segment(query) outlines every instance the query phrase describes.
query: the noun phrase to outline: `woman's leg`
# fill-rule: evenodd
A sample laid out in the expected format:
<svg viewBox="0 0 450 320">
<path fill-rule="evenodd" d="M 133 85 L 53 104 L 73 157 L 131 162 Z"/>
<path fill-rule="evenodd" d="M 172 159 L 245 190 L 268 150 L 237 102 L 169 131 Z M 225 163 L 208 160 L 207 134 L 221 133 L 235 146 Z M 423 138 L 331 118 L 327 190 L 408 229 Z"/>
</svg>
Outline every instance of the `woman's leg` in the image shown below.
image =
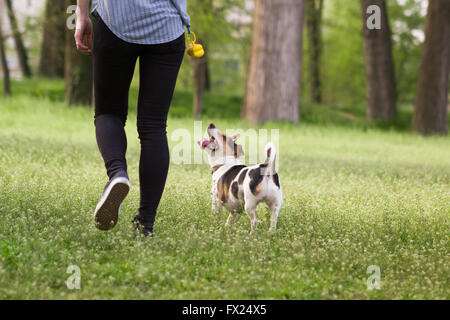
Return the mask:
<svg viewBox="0 0 450 320">
<path fill-rule="evenodd" d="M 158 205 L 164 189 L 169 165 L 169 152 L 166 134 L 166 124 L 168 112 L 171 102 L 179 69 L 184 55 L 185 43 L 184 35 L 177 39 L 168 43 L 146 47 L 140 55 L 140 88 L 138 106 L 137 126 L 141 147 L 139 170 L 140 184 L 140 204 L 139 213 L 136 219 L 144 226 L 146 231 L 152 231 Z"/>
<path fill-rule="evenodd" d="M 98 15 L 99 14 L 93 13 L 94 37 L 94 50 L 93 54 L 94 68 L 95 116 L 96 137 L 98 146 L 104 160 L 108 175 L 110 179 L 117 173 L 126 171 L 127 167 L 125 156 L 127 146 L 127 142 L 124 128 L 127 116 L 128 106 L 128 95 L 130 85 L 134 71 L 138 53 L 137 47 L 120 39 L 111 32 Z"/>
</svg>

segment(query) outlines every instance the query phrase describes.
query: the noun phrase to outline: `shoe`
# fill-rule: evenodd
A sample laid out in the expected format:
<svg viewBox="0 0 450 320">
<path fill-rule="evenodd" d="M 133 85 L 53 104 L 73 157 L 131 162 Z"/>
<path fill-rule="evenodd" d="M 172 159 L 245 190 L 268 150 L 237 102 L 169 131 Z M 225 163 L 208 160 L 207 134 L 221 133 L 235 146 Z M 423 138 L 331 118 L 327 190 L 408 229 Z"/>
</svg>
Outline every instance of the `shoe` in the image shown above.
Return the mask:
<svg viewBox="0 0 450 320">
<path fill-rule="evenodd" d="M 113 177 L 106 185 L 100 201 L 98 203 L 94 212 L 94 219 L 97 228 L 101 230 L 110 230 L 117 224 L 118 218 L 122 204 L 130 189 L 130 183 L 126 174 L 121 172 Z"/>
<path fill-rule="evenodd" d="M 153 228 L 151 227 L 145 226 L 139 219 L 137 215 L 132 221 L 133 226 L 135 231 L 139 232 L 141 234 L 145 237 L 153 237 Z"/>
</svg>

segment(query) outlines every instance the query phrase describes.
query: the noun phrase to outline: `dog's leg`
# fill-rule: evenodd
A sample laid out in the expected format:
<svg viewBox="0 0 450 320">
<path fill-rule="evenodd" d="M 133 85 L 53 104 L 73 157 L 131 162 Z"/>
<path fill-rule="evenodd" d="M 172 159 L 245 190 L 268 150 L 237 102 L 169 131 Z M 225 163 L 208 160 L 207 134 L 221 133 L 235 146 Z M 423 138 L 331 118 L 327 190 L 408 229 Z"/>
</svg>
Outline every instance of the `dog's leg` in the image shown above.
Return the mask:
<svg viewBox="0 0 450 320">
<path fill-rule="evenodd" d="M 256 214 L 256 205 L 251 205 L 249 201 L 246 201 L 245 207 L 245 211 L 246 211 L 250 219 L 251 224 L 251 228 L 250 235 L 252 235 L 255 229 L 257 221 Z"/>
<path fill-rule="evenodd" d="M 235 222 L 237 218 L 238 214 L 237 212 L 230 212 L 230 213 L 225 224 L 225 227 L 231 227 Z"/>
<path fill-rule="evenodd" d="M 250 219 L 251 221 L 251 228 L 250 235 L 252 235 L 255 230 L 257 221 L 256 216 L 256 208 L 252 208 L 247 211 Z"/>
<path fill-rule="evenodd" d="M 212 212 L 217 215 L 221 215 L 222 211 L 222 207 L 223 207 L 222 203 L 217 199 L 217 195 L 214 193 L 212 193 L 211 201 L 212 205 Z"/>
<path fill-rule="evenodd" d="M 226 221 L 225 226 L 226 227 L 232 226 L 231 225 L 230 223 L 233 217 L 233 215 L 234 214 L 230 213 Z"/>
<path fill-rule="evenodd" d="M 269 206 L 270 210 L 271 218 L 271 221 L 269 231 L 270 232 L 272 232 L 276 230 L 277 221 L 279 213 L 280 207 L 280 205 L 276 203 L 274 203 Z"/>
<path fill-rule="evenodd" d="M 213 181 L 211 189 L 211 196 L 212 212 L 215 214 L 220 214 L 221 212 L 222 207 L 222 203 L 218 200 L 217 195 L 217 186 L 215 182 Z"/>
<path fill-rule="evenodd" d="M 212 212 L 215 214 L 220 214 L 222 210 L 222 203 L 221 205 L 220 201 L 216 200 L 214 196 L 213 195 L 212 202 Z"/>
</svg>

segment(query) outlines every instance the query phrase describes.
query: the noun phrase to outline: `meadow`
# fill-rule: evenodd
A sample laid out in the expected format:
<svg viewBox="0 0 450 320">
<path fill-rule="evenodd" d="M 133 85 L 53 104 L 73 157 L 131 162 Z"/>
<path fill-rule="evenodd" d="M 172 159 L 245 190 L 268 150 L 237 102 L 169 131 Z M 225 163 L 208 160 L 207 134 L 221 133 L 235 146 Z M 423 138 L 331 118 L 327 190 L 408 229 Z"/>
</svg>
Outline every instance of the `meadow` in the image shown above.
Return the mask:
<svg viewBox="0 0 450 320">
<path fill-rule="evenodd" d="M 296 126 L 285 123 L 269 123 L 259 128 L 280 129 L 278 171 L 285 196 L 276 233 L 268 233 L 269 217 L 266 207 L 260 206 L 257 211 L 259 221 L 256 233 L 249 237 L 249 218 L 243 215 L 231 229 L 224 228 L 226 215 L 214 216 L 210 208 L 210 170 L 208 165 L 171 164 L 166 187 L 158 212 L 154 239 L 136 238 L 131 230 L 131 221 L 137 211 L 139 198 L 138 179 L 139 144 L 135 127 L 136 111 L 131 107 L 127 125 L 129 173 L 132 187 L 123 207 L 118 225 L 108 233 L 95 229 L 92 213 L 106 182 L 105 169 L 95 140 L 92 108 L 68 107 L 61 102 L 63 83 L 36 79 L 24 84 L 14 83 L 14 97 L 0 101 L 0 299 L 352 299 L 450 299 L 450 137 L 423 137 L 409 133 L 410 109 L 401 109 L 399 120 L 391 123 L 367 122 L 364 118 L 364 109 L 302 104 L 302 122 Z M 220 128 L 252 128 L 237 118 L 241 102 L 240 97 L 224 95 L 206 95 L 203 128 L 212 121 Z M 175 95 L 168 126 L 168 136 L 179 127 L 193 131 L 193 120 L 190 115 L 191 94 L 178 90 Z M 79 266 L 81 273 L 81 289 L 71 291 L 66 285 L 69 265 Z M 368 267 L 373 265 L 380 267 L 381 289 L 367 290 Z M 135 104 L 135 88 L 132 88 L 131 106 Z M 169 138 L 171 148 L 177 143 Z"/>
</svg>

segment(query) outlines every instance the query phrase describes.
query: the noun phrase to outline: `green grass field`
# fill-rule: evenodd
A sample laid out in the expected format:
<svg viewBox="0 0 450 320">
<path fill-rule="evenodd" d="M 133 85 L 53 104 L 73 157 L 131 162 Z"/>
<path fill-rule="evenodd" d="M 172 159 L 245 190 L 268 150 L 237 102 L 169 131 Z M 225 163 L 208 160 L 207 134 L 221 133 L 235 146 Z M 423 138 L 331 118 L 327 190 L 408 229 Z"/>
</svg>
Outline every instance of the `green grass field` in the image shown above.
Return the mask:
<svg viewBox="0 0 450 320">
<path fill-rule="evenodd" d="M 131 109 L 127 126 L 129 172 L 132 188 L 122 210 L 118 225 L 112 231 L 104 232 L 95 229 L 92 214 L 106 182 L 105 170 L 95 142 L 92 109 L 66 106 L 58 101 L 61 96 L 60 84 L 36 81 L 29 91 L 16 88 L 16 97 L 0 101 L 0 299 L 88 299 L 92 298 L 165 299 L 450 299 L 450 139 L 446 137 L 422 137 L 410 134 L 407 128 L 412 111 L 404 110 L 396 123 L 367 123 L 363 110 L 304 105 L 304 122 L 297 126 L 286 124 L 266 124 L 264 128 L 280 128 L 279 171 L 284 197 L 276 234 L 268 234 L 269 216 L 263 205 L 257 210 L 259 221 L 255 236 L 249 236 L 249 219 L 243 215 L 232 229 L 223 228 L 226 216 L 214 216 L 210 209 L 210 171 L 207 165 L 171 165 L 166 188 L 161 202 L 153 239 L 134 238 L 130 223 L 138 208 L 138 166 L 139 144 L 135 127 L 136 113 Z M 207 95 L 203 129 L 211 119 L 220 128 L 250 128 L 243 122 L 232 119 L 240 106 L 240 99 L 235 97 Z M 177 91 L 168 125 L 169 138 L 176 128 L 193 129 L 193 121 L 187 114 L 190 109 L 190 94 Z M 68 265 L 78 265 L 81 271 L 81 290 L 69 290 L 66 285 Z M 381 290 L 368 290 L 366 269 L 372 265 L 379 266 L 381 273 Z M 172 147 L 177 142 L 169 140 Z"/>
</svg>

